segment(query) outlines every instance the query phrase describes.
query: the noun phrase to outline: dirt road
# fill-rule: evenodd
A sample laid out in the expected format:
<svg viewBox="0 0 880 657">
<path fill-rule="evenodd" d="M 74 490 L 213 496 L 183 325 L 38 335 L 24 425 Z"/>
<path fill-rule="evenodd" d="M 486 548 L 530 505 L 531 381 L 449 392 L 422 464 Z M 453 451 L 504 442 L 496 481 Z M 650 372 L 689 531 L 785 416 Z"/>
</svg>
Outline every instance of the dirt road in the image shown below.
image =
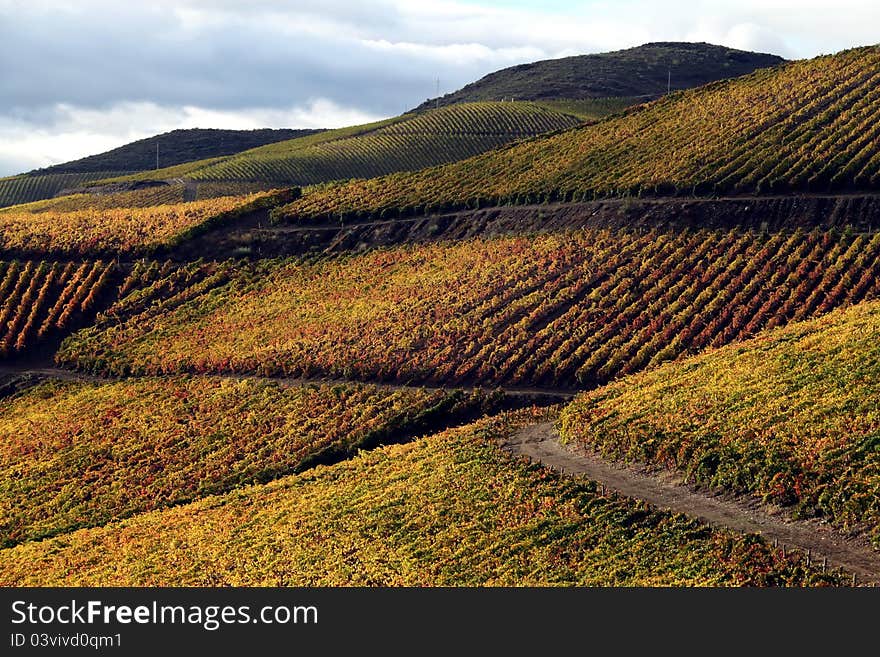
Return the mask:
<svg viewBox="0 0 880 657">
<path fill-rule="evenodd" d="M 509 453 L 526 456 L 565 474 L 580 475 L 604 485 L 607 489 L 630 497 L 643 499 L 657 507 L 698 518 L 712 525 L 761 535 L 767 540 L 810 554 L 814 563 L 827 559 L 829 566 L 838 566 L 856 575 L 859 583 L 880 583 L 880 553 L 863 540 L 843 536 L 826 525 L 811 521 L 798 521 L 788 518 L 781 512 L 771 512 L 755 500 L 716 494 L 688 486 L 676 474 L 668 472 L 650 472 L 645 469 L 608 462 L 595 455 L 571 449 L 560 442 L 559 436 L 551 422 L 526 426 L 512 436 L 503 446 Z"/>
</svg>

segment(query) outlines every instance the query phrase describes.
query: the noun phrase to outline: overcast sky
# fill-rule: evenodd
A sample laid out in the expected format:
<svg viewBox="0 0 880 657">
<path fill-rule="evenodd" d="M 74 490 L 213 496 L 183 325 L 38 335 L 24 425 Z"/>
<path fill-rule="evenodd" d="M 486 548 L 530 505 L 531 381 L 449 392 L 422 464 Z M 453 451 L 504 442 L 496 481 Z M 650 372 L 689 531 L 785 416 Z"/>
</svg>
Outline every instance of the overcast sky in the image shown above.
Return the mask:
<svg viewBox="0 0 880 657">
<path fill-rule="evenodd" d="M 446 93 L 499 68 L 540 59 L 618 49 L 661 40 L 701 41 L 801 58 L 877 42 L 880 6 L 876 0 L 745 0 L 699 1 L 435 0 L 154 0 L 146 3 L 111 0 L 0 0 L 0 175 L 8 175 L 102 151 L 142 137 L 184 127 L 337 127 L 397 114 L 434 95 L 436 78 Z"/>
</svg>

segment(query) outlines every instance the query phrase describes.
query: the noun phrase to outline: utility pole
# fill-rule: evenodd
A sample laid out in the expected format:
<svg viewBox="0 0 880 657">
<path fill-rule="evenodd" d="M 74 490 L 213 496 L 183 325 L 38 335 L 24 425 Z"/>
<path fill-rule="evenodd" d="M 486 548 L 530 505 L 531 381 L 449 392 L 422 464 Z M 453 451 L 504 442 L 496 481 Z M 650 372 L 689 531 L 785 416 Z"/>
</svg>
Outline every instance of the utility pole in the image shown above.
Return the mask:
<svg viewBox="0 0 880 657">
<path fill-rule="evenodd" d="M 667 94 L 668 96 L 671 92 L 671 69 L 669 69 L 668 74 L 668 81 Z"/>
<path fill-rule="evenodd" d="M 160 169 L 159 168 L 159 144 L 157 141 L 156 148 L 156 170 Z"/>
<path fill-rule="evenodd" d="M 436 80 L 436 86 L 435 105 L 435 109 L 439 109 L 440 89 L 440 81 L 439 76 Z"/>
</svg>

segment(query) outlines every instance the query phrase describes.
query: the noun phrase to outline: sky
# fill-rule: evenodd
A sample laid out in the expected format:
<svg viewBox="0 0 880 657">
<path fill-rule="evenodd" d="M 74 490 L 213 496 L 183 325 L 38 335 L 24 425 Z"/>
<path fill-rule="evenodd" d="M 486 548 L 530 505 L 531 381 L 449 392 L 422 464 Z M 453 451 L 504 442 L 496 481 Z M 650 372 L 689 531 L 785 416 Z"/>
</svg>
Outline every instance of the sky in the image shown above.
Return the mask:
<svg viewBox="0 0 880 657">
<path fill-rule="evenodd" d="M 340 127 L 398 114 L 435 95 L 438 78 L 441 93 L 450 92 L 492 71 L 523 62 L 626 48 L 652 41 L 701 41 L 801 59 L 877 42 L 880 6 L 876 0 L 721 0 L 713 2 L 697 0 L 596 0 L 586 1 L 552 0 L 159 0 L 127 2 L 116 0 L 0 0 L 0 177 L 108 150 L 133 140 L 179 128 Z"/>
</svg>

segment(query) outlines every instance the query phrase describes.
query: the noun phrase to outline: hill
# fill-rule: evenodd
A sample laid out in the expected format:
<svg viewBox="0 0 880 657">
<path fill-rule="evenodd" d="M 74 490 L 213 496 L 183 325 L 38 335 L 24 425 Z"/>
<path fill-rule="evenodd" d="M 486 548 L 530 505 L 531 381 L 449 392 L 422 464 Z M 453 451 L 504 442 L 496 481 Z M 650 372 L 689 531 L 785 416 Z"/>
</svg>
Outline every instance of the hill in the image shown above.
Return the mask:
<svg viewBox="0 0 880 657">
<path fill-rule="evenodd" d="M 20 255 L 49 253 L 64 257 L 106 254 L 114 256 L 125 254 L 148 254 L 163 246 L 169 246 L 189 238 L 211 226 L 233 221 L 242 216 L 277 204 L 279 200 L 292 198 L 289 192 L 258 192 L 241 196 L 226 196 L 190 202 L 173 202 L 144 207 L 131 203 L 135 207 L 84 203 L 82 208 L 58 211 L 41 207 L 45 202 L 0 210 L 0 251 Z M 68 202 L 89 201 L 88 195 L 64 199 Z"/>
<path fill-rule="evenodd" d="M 562 436 L 610 456 L 684 470 L 689 480 L 743 493 L 754 493 L 773 503 L 794 506 L 801 516 L 821 516 L 844 528 L 867 530 L 876 546 L 880 546 L 880 507 L 877 491 L 880 486 L 880 407 L 876 390 L 880 374 L 880 304 L 874 302 L 767 333 L 748 341 L 617 381 L 601 389 L 583 395 L 562 413 Z"/>
<path fill-rule="evenodd" d="M 762 70 L 745 77 L 678 93 L 603 121 L 518 144 L 446 166 L 313 190 L 279 214 L 295 221 L 303 217 L 352 218 L 379 213 L 386 217 L 485 205 L 563 201 L 634 195 L 797 193 L 880 189 L 880 88 L 877 84 L 880 67 L 880 47 L 868 47 Z"/>
<path fill-rule="evenodd" d="M 472 156 L 514 141 L 581 124 L 581 119 L 571 114 L 532 103 L 481 103 L 462 105 L 425 112 L 405 115 L 376 123 L 330 131 L 307 137 L 276 143 L 234 155 L 126 177 L 118 180 L 140 180 L 182 178 L 199 181 L 258 181 L 289 185 L 311 185 L 341 179 L 377 176 L 398 171 L 411 171 Z"/>
<path fill-rule="evenodd" d="M 780 65 L 786 60 L 778 56 L 737 50 L 705 43 L 667 43 L 652 43 L 619 51 L 546 60 L 516 66 L 496 71 L 454 92 L 422 103 L 419 110 L 465 102 L 475 102 L 507 99 L 526 100 L 623 98 L 630 104 L 667 93 L 667 89 L 679 90 L 700 86 L 718 80 L 743 76 L 758 69 Z"/>
<path fill-rule="evenodd" d="M 179 296 L 154 304 L 137 294 L 111 307 L 97 323 L 66 340 L 55 358 L 59 365 L 104 374 L 224 373 L 228 372 L 452 385 L 591 387 L 679 356 L 753 336 L 759 331 L 879 296 L 880 288 L 880 236 L 874 234 L 684 230 L 593 229 L 568 233 L 468 240 L 377 249 L 363 254 L 290 261 L 260 261 L 238 267 L 226 284 L 196 295 L 184 288 Z"/>
<path fill-rule="evenodd" d="M 156 149 L 159 145 L 160 164 L 165 167 L 208 158 L 226 156 L 262 145 L 322 132 L 318 130 L 265 129 L 247 130 L 188 129 L 173 131 L 131 143 L 104 153 L 10 177 L 0 179 L 0 208 L 52 198 L 67 190 L 77 190 L 92 182 L 156 168 Z"/>
<path fill-rule="evenodd" d="M 53 197 L 65 190 L 81 187 L 91 181 L 124 174 L 126 171 L 116 171 L 106 170 L 97 172 L 83 173 L 26 174 L 4 178 L 0 178 L 0 208 L 4 207 L 33 202 Z"/>
<path fill-rule="evenodd" d="M 167 167 L 202 159 L 233 154 L 267 144 L 315 134 L 321 130 L 282 129 L 228 130 L 216 129 L 180 129 L 132 142 L 103 153 L 52 166 L 31 173 L 37 175 L 60 173 L 91 173 L 111 171 L 126 171 L 131 172 L 156 169 L 158 148 L 160 167 Z"/>
<path fill-rule="evenodd" d="M 493 406 L 486 396 L 455 391 L 397 390 L 360 385 L 288 386 L 275 382 L 199 377 L 182 377 L 96 383 L 48 381 L 5 400 L 0 413 L 0 460 L 5 466 L 0 475 L 4 495 L 0 507 L 16 499 L 14 513 L 5 508 L 0 523 L 0 546 L 7 547 L 25 540 L 33 540 L 188 501 L 256 482 L 264 482 L 326 462 L 340 461 L 361 450 L 423 431 L 441 417 Z M 82 463 L 88 463 L 89 477 L 82 480 Z"/>
<path fill-rule="evenodd" d="M 842 583 L 843 577 L 811 568 L 754 537 L 711 528 L 680 515 L 658 511 L 638 501 L 600 493 L 595 483 L 567 479 L 506 455 L 495 442 L 532 416 L 523 413 L 492 418 L 403 445 L 362 452 L 347 461 L 163 510 L 142 513 L 122 521 L 0 550 L 0 581 L 7 585 L 157 585 L 344 586 L 457 585 L 813 585 Z M 203 412 L 225 402 L 230 408 L 222 427 L 195 436 L 187 451 L 200 457 L 191 465 L 184 454 L 174 456 L 164 435 L 150 434 L 144 446 L 133 440 L 132 468 L 121 468 L 116 479 L 113 463 L 127 410 L 118 415 L 115 398 L 101 399 L 102 417 L 87 420 L 102 436 L 102 441 L 77 440 L 101 457 L 102 472 L 89 469 L 89 489 L 81 491 L 77 475 L 64 489 L 49 481 L 41 496 L 74 519 L 80 507 L 109 516 L 114 508 L 103 504 L 134 499 L 149 506 L 164 494 L 174 501 L 179 486 L 202 485 L 189 472 L 245 482 L 253 476 L 247 470 L 262 457 L 268 465 L 275 454 L 282 465 L 292 460 L 284 445 L 301 440 L 295 433 L 285 441 L 282 430 L 264 442 L 258 452 L 239 438 L 226 448 L 222 435 L 237 432 L 238 403 L 245 405 L 246 423 L 263 424 L 262 411 L 272 420 L 290 410 L 292 426 L 312 424 L 299 414 L 308 397 L 321 399 L 320 411 L 326 411 L 327 390 L 270 394 L 253 401 L 242 386 L 226 385 L 225 398 L 209 398 L 214 382 L 190 404 Z M 172 395 L 161 401 L 175 436 L 186 435 L 189 399 Z M 15 436 L 16 442 L 48 448 L 40 436 Z M 160 466 L 166 455 L 178 463 L 178 473 L 166 471 Z M 331 413 L 320 417 L 334 428 L 344 424 Z M 94 480 L 102 476 L 108 489 L 99 498 Z M 157 459 L 143 446 L 161 447 Z"/>
<path fill-rule="evenodd" d="M 86 191 L 91 187 L 102 192 L 108 185 L 121 188 L 133 182 L 190 180 L 202 198 L 201 187 L 214 188 L 206 196 L 222 195 L 224 186 L 232 193 L 239 193 L 243 184 L 263 186 L 313 185 L 336 180 L 378 176 L 397 171 L 412 171 L 469 157 L 515 141 L 579 125 L 595 110 L 572 103 L 542 105 L 534 103 L 478 103 L 407 115 L 370 124 L 320 132 L 259 147 L 231 155 L 222 155 L 142 172 L 65 173 L 28 174 L 0 180 L 0 207 L 23 204 L 50 198 L 65 190 Z"/>
</svg>

